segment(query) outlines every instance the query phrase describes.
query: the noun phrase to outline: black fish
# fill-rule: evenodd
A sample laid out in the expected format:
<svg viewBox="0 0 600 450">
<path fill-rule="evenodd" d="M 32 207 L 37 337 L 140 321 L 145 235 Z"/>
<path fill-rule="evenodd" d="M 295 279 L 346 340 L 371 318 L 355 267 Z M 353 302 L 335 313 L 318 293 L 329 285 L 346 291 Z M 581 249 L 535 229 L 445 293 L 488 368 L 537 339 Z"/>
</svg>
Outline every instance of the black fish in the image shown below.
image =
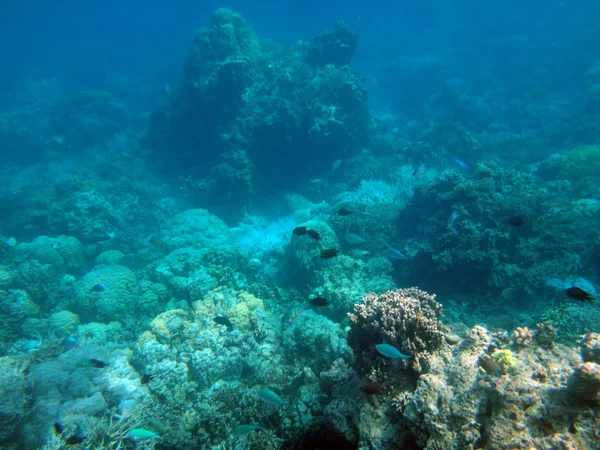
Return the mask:
<svg viewBox="0 0 600 450">
<path fill-rule="evenodd" d="M 294 236 L 295 235 L 298 236 L 302 236 L 307 234 L 307 228 L 304 226 L 301 226 L 294 228 L 292 232 Z"/>
<path fill-rule="evenodd" d="M 571 298 L 579 301 L 586 302 L 586 301 L 590 302 L 594 302 L 594 297 L 590 294 L 582 289 L 575 286 L 573 286 L 565 290 L 566 295 Z"/>
<path fill-rule="evenodd" d="M 310 237 L 315 240 L 320 240 L 320 236 L 319 233 L 314 230 L 311 230 L 307 229 L 306 232 L 306 234 Z"/>
<path fill-rule="evenodd" d="M 330 304 L 328 300 L 324 298 L 320 297 L 316 297 L 310 300 L 309 301 L 310 305 L 312 305 L 314 307 L 326 307 Z"/>
<path fill-rule="evenodd" d="M 329 259 L 334 257 L 338 255 L 339 251 L 338 249 L 326 249 L 321 252 L 320 257 L 323 259 Z"/>
<path fill-rule="evenodd" d="M 140 379 L 141 384 L 148 384 L 154 378 L 153 375 L 145 374 L 144 373 Z"/>
<path fill-rule="evenodd" d="M 86 437 L 85 432 L 81 425 L 78 424 L 76 428 L 75 433 L 65 441 L 67 445 L 75 445 L 79 444 L 84 441 Z"/>
<path fill-rule="evenodd" d="M 511 217 L 507 219 L 507 223 L 512 226 L 517 227 L 521 227 L 525 222 L 525 221 L 522 217 L 518 216 L 511 216 Z"/>
<path fill-rule="evenodd" d="M 63 423 L 57 422 L 54 423 L 54 428 L 55 434 L 59 435 L 63 433 L 64 428 L 62 424 Z"/>
<path fill-rule="evenodd" d="M 93 292 L 103 292 L 106 288 L 102 283 L 98 283 L 92 287 L 91 290 Z"/>
<path fill-rule="evenodd" d="M 346 209 L 342 207 L 342 208 L 339 209 L 337 213 L 338 213 L 339 216 L 347 216 L 353 213 L 353 212 Z"/>
<path fill-rule="evenodd" d="M 85 439 L 85 435 L 84 437 L 80 437 L 76 435 L 74 435 L 70 437 L 64 442 L 68 445 L 76 445 L 82 443 Z"/>
<path fill-rule="evenodd" d="M 225 325 L 229 329 L 227 330 L 232 331 L 234 327 L 228 317 L 224 316 L 216 316 L 213 320 L 214 320 L 214 322 L 220 325 Z"/>
<path fill-rule="evenodd" d="M 104 368 L 108 366 L 109 364 L 103 361 L 97 359 L 91 358 L 89 360 L 91 366 L 95 368 Z"/>
</svg>

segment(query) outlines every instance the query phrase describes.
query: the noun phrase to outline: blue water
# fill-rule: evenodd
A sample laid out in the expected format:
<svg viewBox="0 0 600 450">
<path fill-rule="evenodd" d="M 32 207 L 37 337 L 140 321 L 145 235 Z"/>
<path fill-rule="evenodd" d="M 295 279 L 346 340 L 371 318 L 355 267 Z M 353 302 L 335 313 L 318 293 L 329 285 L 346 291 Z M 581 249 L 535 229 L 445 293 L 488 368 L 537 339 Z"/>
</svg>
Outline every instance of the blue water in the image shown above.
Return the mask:
<svg viewBox="0 0 600 450">
<path fill-rule="evenodd" d="M 599 448 L 600 316 L 597 295 L 600 278 L 600 27 L 600 4 L 595 1 L 384 1 L 176 2 L 6 2 L 0 10 L 0 448 L 313 449 L 401 449 Z M 376 349 L 383 345 L 403 358 L 388 358 Z"/>
</svg>

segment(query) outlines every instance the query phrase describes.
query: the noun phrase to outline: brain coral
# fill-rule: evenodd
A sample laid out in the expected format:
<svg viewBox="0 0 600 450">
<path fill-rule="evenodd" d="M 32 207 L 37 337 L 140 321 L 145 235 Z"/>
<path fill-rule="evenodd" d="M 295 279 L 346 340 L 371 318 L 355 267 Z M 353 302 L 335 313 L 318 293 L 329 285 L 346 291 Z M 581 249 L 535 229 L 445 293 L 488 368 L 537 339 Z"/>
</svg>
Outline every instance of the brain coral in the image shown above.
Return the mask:
<svg viewBox="0 0 600 450">
<path fill-rule="evenodd" d="M 235 239 L 229 228 L 222 220 L 203 209 L 187 210 L 174 216 L 167 225 L 165 232 L 167 236 L 166 243 L 169 248 L 192 247 L 197 249 L 216 248 L 227 248 L 235 246 Z"/>
<path fill-rule="evenodd" d="M 427 370 L 432 352 L 440 347 L 444 340 L 444 329 L 439 319 L 442 314 L 442 306 L 435 300 L 435 296 L 415 288 L 409 288 L 395 291 L 388 291 L 381 295 L 369 294 L 362 299 L 362 303 L 354 305 L 354 313 L 348 314 L 352 323 L 349 341 L 357 356 L 357 362 L 363 371 L 371 369 L 381 359 L 375 349 L 375 345 L 384 342 L 394 345 L 404 353 L 412 356 L 410 361 L 413 368 L 419 372 L 423 372 Z"/>
</svg>

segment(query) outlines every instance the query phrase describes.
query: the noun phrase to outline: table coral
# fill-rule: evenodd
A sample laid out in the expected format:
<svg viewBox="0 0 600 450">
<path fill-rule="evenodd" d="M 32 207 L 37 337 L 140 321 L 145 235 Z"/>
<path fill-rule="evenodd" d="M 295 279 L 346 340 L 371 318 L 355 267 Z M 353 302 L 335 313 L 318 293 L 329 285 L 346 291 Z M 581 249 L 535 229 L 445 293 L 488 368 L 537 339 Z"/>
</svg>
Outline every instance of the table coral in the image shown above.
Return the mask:
<svg viewBox="0 0 600 450">
<path fill-rule="evenodd" d="M 380 359 L 375 352 L 374 346 L 382 342 L 391 343 L 404 353 L 412 356 L 410 363 L 417 372 L 423 372 L 427 370 L 432 352 L 441 347 L 444 341 L 444 328 L 439 319 L 442 314 L 442 306 L 435 300 L 435 296 L 415 288 L 409 288 L 395 291 L 389 291 L 381 295 L 369 294 L 362 299 L 362 303 L 354 305 L 354 313 L 348 314 L 352 323 L 352 327 L 349 337 L 349 342 L 357 356 L 357 363 L 364 369 L 373 365 L 374 361 Z"/>
</svg>

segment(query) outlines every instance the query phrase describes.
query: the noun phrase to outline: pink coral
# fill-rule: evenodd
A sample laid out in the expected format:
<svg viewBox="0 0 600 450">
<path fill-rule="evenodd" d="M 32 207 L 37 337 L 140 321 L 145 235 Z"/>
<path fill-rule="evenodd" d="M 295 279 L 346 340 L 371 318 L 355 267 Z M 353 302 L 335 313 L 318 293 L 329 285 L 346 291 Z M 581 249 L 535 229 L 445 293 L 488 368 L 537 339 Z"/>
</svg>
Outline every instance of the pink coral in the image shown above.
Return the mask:
<svg viewBox="0 0 600 450">
<path fill-rule="evenodd" d="M 383 342 L 390 343 L 406 354 L 412 355 L 411 363 L 413 368 L 419 372 L 423 372 L 427 370 L 430 352 L 440 347 L 444 340 L 444 333 L 442 324 L 438 319 L 442 314 L 442 307 L 435 299 L 435 295 L 431 295 L 416 288 L 409 288 L 386 292 L 378 296 L 372 293 L 367 295 L 362 299 L 362 303 L 354 305 L 354 313 L 348 314 L 353 325 L 350 337 L 350 344 L 358 354 L 363 353 L 362 358 L 367 357 L 373 349 L 374 345 Z"/>
</svg>

